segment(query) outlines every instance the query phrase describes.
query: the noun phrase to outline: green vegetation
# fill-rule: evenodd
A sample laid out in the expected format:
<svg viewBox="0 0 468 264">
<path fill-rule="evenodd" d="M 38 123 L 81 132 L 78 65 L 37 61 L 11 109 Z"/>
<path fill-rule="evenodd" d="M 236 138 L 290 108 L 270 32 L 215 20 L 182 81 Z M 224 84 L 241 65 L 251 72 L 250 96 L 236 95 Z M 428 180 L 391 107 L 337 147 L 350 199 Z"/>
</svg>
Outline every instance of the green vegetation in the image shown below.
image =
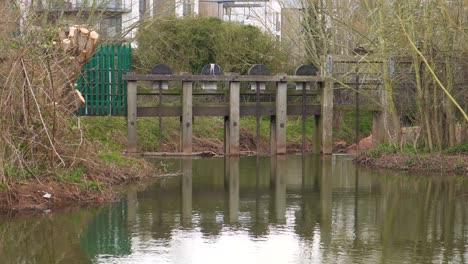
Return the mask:
<svg viewBox="0 0 468 264">
<path fill-rule="evenodd" d="M 110 162 L 120 165 L 124 165 L 128 162 L 121 156 L 120 152 L 126 149 L 126 121 L 125 117 L 101 117 L 97 118 L 83 118 L 84 127 L 87 136 L 91 140 L 106 147 L 109 151 L 103 151 L 98 154 L 99 158 L 106 162 Z M 194 121 L 193 134 L 194 142 L 200 141 L 204 141 L 222 144 L 224 137 L 224 125 L 222 117 L 196 117 Z M 139 118 L 137 126 L 138 149 L 144 152 L 161 151 L 159 144 L 159 126 L 157 118 Z M 168 118 L 163 118 L 162 142 L 164 146 L 163 151 L 178 150 L 179 144 L 179 119 L 170 117 Z M 298 116 L 289 116 L 287 126 L 287 144 L 300 144 L 302 141 L 302 118 Z M 351 114 L 345 114 L 344 120 L 343 133 L 335 135 L 335 140 L 343 140 L 350 144 L 354 143 L 355 137 L 355 132 L 354 128 L 355 122 L 354 116 Z M 256 134 L 256 117 L 242 117 L 240 121 L 240 126 L 241 130 L 255 140 Z M 262 142 L 268 142 L 270 133 L 270 122 L 269 117 L 262 117 L 260 120 L 260 134 Z M 371 127 L 370 125 L 371 115 L 362 113 L 360 136 L 365 137 L 370 134 Z M 308 141 L 312 141 L 313 129 L 313 117 L 308 117 L 306 121 L 306 136 Z"/>
<path fill-rule="evenodd" d="M 438 1 L 434 0 L 420 1 L 365 1 L 357 0 L 313 1 L 309 0 L 302 3 L 301 15 L 303 18 L 298 26 L 303 28 L 305 58 L 316 65 L 322 65 L 324 55 L 357 55 L 361 62 L 345 69 L 337 66 L 337 73 L 332 74 L 334 78 L 340 79 L 339 75 L 347 77 L 352 76 L 357 71 L 362 71 L 361 77 L 371 73 L 382 82 L 384 95 L 381 101 L 383 112 L 382 134 L 388 135 L 387 142 L 398 145 L 404 143 L 404 139 L 400 138 L 400 116 L 411 116 L 412 124 L 421 128 L 415 147 L 419 149 L 428 149 L 434 152 L 453 147 L 461 142 L 466 143 L 468 139 L 468 105 L 466 83 L 466 77 L 468 44 L 468 20 L 468 1 Z M 371 65 L 367 63 L 368 59 L 382 62 Z M 363 96 L 372 96 L 372 92 L 361 91 Z"/>
<path fill-rule="evenodd" d="M 100 190 L 104 187 L 104 184 L 92 180 L 88 180 L 86 176 L 84 175 L 85 173 L 85 168 L 81 167 L 79 167 L 73 170 L 58 170 L 56 180 L 59 182 L 61 182 L 69 184 L 76 184 L 83 190 L 87 190 L 91 189 Z"/>
<path fill-rule="evenodd" d="M 416 149 L 410 145 L 405 145 L 400 147 L 392 144 L 382 144 L 377 147 L 370 152 L 370 156 L 375 158 L 381 155 L 385 155 L 398 153 L 403 154 L 427 154 L 432 152 L 428 148 L 422 149 Z M 433 153 L 454 154 L 468 154 L 468 144 L 462 144 L 440 151 L 435 151 L 437 152 L 432 151 Z"/>
<path fill-rule="evenodd" d="M 138 47 L 136 54 L 137 58 L 137 68 L 145 72 L 149 70 L 157 63 L 166 63 L 176 72 L 191 72 L 198 75 L 204 65 L 211 63 L 217 63 L 223 68 L 224 72 L 246 73 L 252 64 L 265 64 L 274 72 L 281 72 L 283 63 L 286 59 L 286 54 L 280 51 L 277 41 L 256 27 L 221 21 L 215 18 L 195 17 L 186 17 L 182 18 L 174 18 L 154 19 L 147 21 L 140 26 L 137 37 Z"/>
<path fill-rule="evenodd" d="M 343 116 L 343 120 L 341 129 L 335 129 L 333 136 L 335 141 L 342 140 L 349 144 L 355 143 L 356 135 L 356 122 L 355 111 L 346 111 Z M 368 136 L 372 133 L 372 112 L 368 111 L 361 111 L 359 121 L 359 137 L 360 139 L 364 138 Z"/>
<path fill-rule="evenodd" d="M 441 152 L 448 154 L 457 153 L 463 153 L 468 154 L 468 142 L 467 144 L 463 144 L 457 145 L 453 147 L 448 148 Z"/>
<path fill-rule="evenodd" d="M 153 173 L 155 169 L 142 161 L 118 155 L 116 151 L 119 147 L 114 138 L 106 138 L 111 127 L 102 122 L 95 126 L 89 135 L 83 128 L 83 119 L 75 114 L 81 103 L 75 86 L 82 68 L 93 53 L 89 34 L 82 34 L 78 39 L 67 39 L 69 27 L 63 25 L 59 18 L 55 17 L 48 21 L 47 12 L 22 11 L 28 13 L 27 20 L 18 5 L 9 1 L 2 1 L 0 5 L 5 21 L 11 21 L 0 25 L 0 186 L 0 209 L 49 207 L 51 203 L 66 203 L 74 201 L 94 201 L 112 196 L 112 190 L 108 187 Z M 55 199 L 46 200 L 41 194 L 45 187 Z M 60 45 L 66 39 L 75 44 Z M 21 19 L 21 33 L 11 34 L 20 30 L 18 23 Z M 73 23 L 82 23 L 78 19 Z"/>
</svg>

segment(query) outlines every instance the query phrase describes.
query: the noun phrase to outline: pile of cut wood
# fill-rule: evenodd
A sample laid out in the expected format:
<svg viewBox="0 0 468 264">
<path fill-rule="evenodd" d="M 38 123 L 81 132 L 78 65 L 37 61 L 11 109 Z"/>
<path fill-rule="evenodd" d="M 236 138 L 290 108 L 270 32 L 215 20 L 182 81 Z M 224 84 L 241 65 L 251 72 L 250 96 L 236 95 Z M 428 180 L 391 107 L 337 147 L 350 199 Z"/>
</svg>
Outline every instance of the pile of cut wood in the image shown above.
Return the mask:
<svg viewBox="0 0 468 264">
<path fill-rule="evenodd" d="M 62 49 L 68 54 L 75 57 L 80 64 L 85 65 L 93 55 L 98 45 L 99 34 L 95 30 L 91 31 L 83 26 L 76 25 L 71 27 L 67 30 L 60 30 L 59 34 L 61 41 Z"/>
<path fill-rule="evenodd" d="M 81 70 L 86 63 L 91 59 L 98 46 L 99 35 L 95 30 L 90 30 L 84 26 L 74 25 L 65 30 L 66 29 L 59 30 L 59 36 L 61 40 L 61 47 L 65 54 L 72 57 L 71 71 L 68 77 L 69 83 L 74 85 L 77 81 Z M 83 105 L 85 104 L 85 100 L 80 92 L 76 88 L 74 90 L 76 106 L 75 104 L 75 110 L 79 109 Z"/>
</svg>

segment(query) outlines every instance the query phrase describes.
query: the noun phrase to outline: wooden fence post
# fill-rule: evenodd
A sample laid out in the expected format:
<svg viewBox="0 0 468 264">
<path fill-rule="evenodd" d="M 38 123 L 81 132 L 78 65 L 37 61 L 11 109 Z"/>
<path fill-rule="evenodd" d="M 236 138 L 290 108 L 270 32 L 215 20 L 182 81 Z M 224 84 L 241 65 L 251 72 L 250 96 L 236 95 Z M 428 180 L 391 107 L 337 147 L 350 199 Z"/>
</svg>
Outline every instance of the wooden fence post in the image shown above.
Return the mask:
<svg viewBox="0 0 468 264">
<path fill-rule="evenodd" d="M 276 154 L 286 154 L 286 136 L 287 114 L 287 82 L 277 82 L 276 106 L 276 128 L 275 126 L 276 132 Z"/>
<path fill-rule="evenodd" d="M 322 124 L 322 154 L 332 154 L 332 147 L 333 141 L 332 137 L 333 123 L 333 97 L 334 81 L 332 77 L 332 56 L 328 54 L 326 61 L 326 68 L 325 72 L 326 76 L 325 86 L 322 92 L 322 118 L 321 116 Z"/>
<path fill-rule="evenodd" d="M 137 81 L 129 81 L 127 87 L 127 105 L 128 109 L 127 116 L 127 124 L 128 138 L 127 153 L 135 153 L 137 150 L 137 133 L 136 135 L 137 123 Z"/>
<path fill-rule="evenodd" d="M 229 134 L 228 132 L 229 138 L 229 155 L 238 156 L 240 153 L 239 145 L 240 129 L 240 82 L 230 82 L 229 103 L 229 128 L 228 126 Z"/>
<path fill-rule="evenodd" d="M 319 115 L 314 115 L 313 124 L 313 137 L 312 142 L 313 140 L 312 153 L 315 154 L 320 154 L 321 150 L 321 137 L 322 133 L 321 124 L 321 116 Z"/>
<path fill-rule="evenodd" d="M 182 132 L 181 139 L 182 143 L 181 145 L 183 153 L 192 153 L 192 136 L 193 126 L 192 121 L 193 123 L 192 102 L 192 92 L 193 82 L 183 82 L 182 85 L 182 116 Z"/>
</svg>

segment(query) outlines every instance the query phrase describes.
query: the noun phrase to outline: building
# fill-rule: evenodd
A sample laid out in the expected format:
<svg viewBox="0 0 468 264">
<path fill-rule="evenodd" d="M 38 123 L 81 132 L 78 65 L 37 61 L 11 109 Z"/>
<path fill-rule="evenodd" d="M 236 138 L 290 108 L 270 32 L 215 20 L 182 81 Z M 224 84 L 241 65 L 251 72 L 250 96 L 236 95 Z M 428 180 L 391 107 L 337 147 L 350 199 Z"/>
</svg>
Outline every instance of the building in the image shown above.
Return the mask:
<svg viewBox="0 0 468 264">
<path fill-rule="evenodd" d="M 107 39 L 121 40 L 123 37 L 132 38 L 137 31 L 131 28 L 139 21 L 138 0 L 33 0 L 17 0 L 25 6 L 25 10 L 28 10 L 27 6 L 31 6 L 36 14 L 41 15 L 46 14 L 47 19 L 51 20 L 51 22 L 60 20 L 66 23 L 69 22 L 73 24 L 91 24 L 100 34 L 102 38 Z"/>
<path fill-rule="evenodd" d="M 119 40 L 124 38 L 129 39 L 133 38 L 136 33 L 137 22 L 146 17 L 163 16 L 175 16 L 179 17 L 195 15 L 214 17 L 227 21 L 233 21 L 244 24 L 256 26 L 278 38 L 281 38 L 281 7 L 278 0 L 240 0 L 236 1 L 222 0 L 33 0 L 17 0 L 25 6 L 33 6 L 35 12 L 42 14 L 47 13 L 49 19 L 61 18 L 62 22 L 94 24 L 94 28 L 98 30 L 103 38 Z"/>
</svg>

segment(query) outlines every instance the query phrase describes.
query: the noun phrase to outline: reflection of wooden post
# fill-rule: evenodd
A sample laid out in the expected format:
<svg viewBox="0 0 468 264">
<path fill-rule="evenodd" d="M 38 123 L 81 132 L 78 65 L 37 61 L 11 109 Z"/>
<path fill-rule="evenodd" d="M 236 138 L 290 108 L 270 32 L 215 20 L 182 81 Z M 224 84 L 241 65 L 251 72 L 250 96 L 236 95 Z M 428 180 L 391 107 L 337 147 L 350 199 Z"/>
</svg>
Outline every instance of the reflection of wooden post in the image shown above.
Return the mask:
<svg viewBox="0 0 468 264">
<path fill-rule="evenodd" d="M 286 134 L 287 112 L 287 83 L 283 82 L 277 82 L 276 106 L 276 154 L 286 154 Z"/>
<path fill-rule="evenodd" d="M 127 90 L 127 120 L 128 140 L 127 153 L 133 153 L 137 152 L 137 136 L 136 132 L 137 126 L 136 121 L 137 123 L 137 83 L 134 81 L 128 81 Z"/>
<path fill-rule="evenodd" d="M 192 121 L 193 116 L 192 111 L 192 82 L 183 82 L 182 105 L 182 125 L 181 123 L 182 129 L 182 153 L 192 153 L 192 128 L 193 130 Z"/>
<path fill-rule="evenodd" d="M 230 223 L 237 222 L 238 218 L 239 204 L 239 157 L 230 157 L 228 161 L 229 163 L 229 180 L 228 178 L 229 184 L 229 219 Z"/>
<path fill-rule="evenodd" d="M 275 190 L 275 204 L 276 218 L 279 223 L 285 222 L 286 218 L 285 213 L 286 215 L 286 179 L 287 171 L 286 156 L 280 155 L 276 157 L 276 167 Z"/>
<path fill-rule="evenodd" d="M 182 223 L 185 225 L 191 223 L 192 217 L 192 159 L 188 158 L 182 159 L 182 186 L 181 191 L 182 189 L 182 208 L 181 213 Z"/>
<path fill-rule="evenodd" d="M 229 114 L 229 150 L 228 155 L 238 156 L 240 152 L 239 147 L 239 140 L 240 110 L 240 82 L 230 82 L 230 91 Z"/>
<path fill-rule="evenodd" d="M 322 105 L 322 119 L 321 117 L 322 123 L 322 154 L 332 154 L 332 133 L 333 125 L 332 127 L 333 121 L 333 95 L 334 81 L 332 78 L 332 57 L 328 54 L 326 64 L 327 68 L 326 69 L 326 74 L 327 78 L 325 82 L 325 86 L 322 91 L 321 103 Z"/>
<path fill-rule="evenodd" d="M 127 192 L 127 222 L 129 223 L 133 223 L 136 221 L 137 211 L 137 192 L 135 187 L 130 187 Z"/>
<path fill-rule="evenodd" d="M 322 228 L 328 231 L 331 227 L 332 209 L 332 188 L 333 170 L 332 161 L 333 157 L 329 156 L 323 156 L 322 159 L 322 172 L 320 178 L 320 196 L 321 218 Z"/>
<path fill-rule="evenodd" d="M 270 155 L 270 189 L 273 189 L 276 184 L 277 171 L 277 167 L 276 162 L 277 164 L 277 160 L 276 156 L 272 155 L 271 157 Z"/>
</svg>

